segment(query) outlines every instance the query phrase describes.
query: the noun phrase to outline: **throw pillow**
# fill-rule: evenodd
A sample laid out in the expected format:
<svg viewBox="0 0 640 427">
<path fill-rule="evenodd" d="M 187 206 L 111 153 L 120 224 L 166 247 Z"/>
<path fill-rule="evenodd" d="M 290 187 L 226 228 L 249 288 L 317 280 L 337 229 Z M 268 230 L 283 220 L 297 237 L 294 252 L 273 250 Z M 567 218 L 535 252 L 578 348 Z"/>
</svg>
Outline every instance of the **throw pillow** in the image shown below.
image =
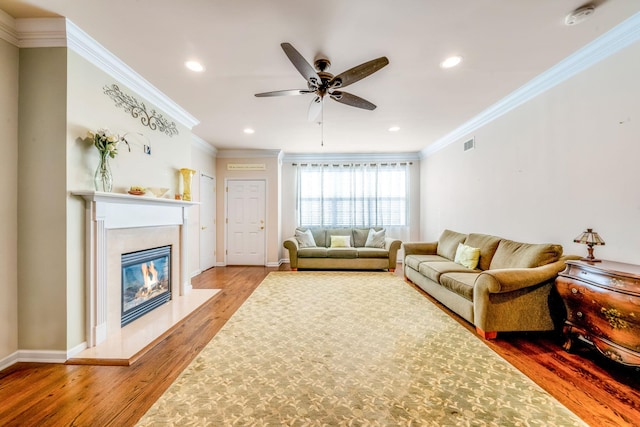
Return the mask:
<svg viewBox="0 0 640 427">
<path fill-rule="evenodd" d="M 471 269 L 475 269 L 478 264 L 480 256 L 480 248 L 475 248 L 459 243 L 456 252 L 454 262 L 462 265 L 467 268 Z"/>
<path fill-rule="evenodd" d="M 300 248 L 316 247 L 316 244 L 314 238 L 310 229 L 305 230 L 307 231 L 295 230 L 295 237 L 298 242 Z"/>
<path fill-rule="evenodd" d="M 330 247 L 333 248 L 347 247 L 351 247 L 350 242 L 350 236 L 330 236 Z"/>
<path fill-rule="evenodd" d="M 370 229 L 368 235 L 365 245 L 365 247 L 378 248 L 385 248 L 385 229 L 376 232 L 374 229 Z"/>
</svg>

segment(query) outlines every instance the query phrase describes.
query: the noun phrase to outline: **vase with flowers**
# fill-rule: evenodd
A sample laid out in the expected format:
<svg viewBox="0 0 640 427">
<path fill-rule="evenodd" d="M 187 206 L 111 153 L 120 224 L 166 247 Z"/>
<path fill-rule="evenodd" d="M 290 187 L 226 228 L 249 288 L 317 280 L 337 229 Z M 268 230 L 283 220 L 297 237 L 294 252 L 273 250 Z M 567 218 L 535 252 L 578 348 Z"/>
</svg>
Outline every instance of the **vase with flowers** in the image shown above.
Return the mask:
<svg viewBox="0 0 640 427">
<path fill-rule="evenodd" d="M 113 177 L 109 162 L 109 158 L 115 158 L 118 152 L 118 144 L 122 141 L 128 144 L 124 138 L 112 133 L 107 129 L 99 129 L 95 132 L 88 131 L 88 138 L 99 151 L 99 163 L 94 175 L 94 185 L 96 191 L 107 192 L 111 192 L 113 187 Z"/>
</svg>

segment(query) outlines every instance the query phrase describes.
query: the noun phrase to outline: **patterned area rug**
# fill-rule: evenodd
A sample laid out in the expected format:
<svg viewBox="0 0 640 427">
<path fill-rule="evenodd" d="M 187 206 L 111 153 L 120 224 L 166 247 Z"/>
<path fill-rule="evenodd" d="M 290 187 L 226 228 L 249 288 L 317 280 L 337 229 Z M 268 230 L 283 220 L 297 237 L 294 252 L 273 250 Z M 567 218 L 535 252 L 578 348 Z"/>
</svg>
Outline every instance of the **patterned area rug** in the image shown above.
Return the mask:
<svg viewBox="0 0 640 427">
<path fill-rule="evenodd" d="M 255 426 L 585 426 L 583 422 L 546 392 L 496 354 L 472 334 L 392 273 L 272 272 L 228 322 L 139 422 L 140 426 L 174 425 Z"/>
</svg>

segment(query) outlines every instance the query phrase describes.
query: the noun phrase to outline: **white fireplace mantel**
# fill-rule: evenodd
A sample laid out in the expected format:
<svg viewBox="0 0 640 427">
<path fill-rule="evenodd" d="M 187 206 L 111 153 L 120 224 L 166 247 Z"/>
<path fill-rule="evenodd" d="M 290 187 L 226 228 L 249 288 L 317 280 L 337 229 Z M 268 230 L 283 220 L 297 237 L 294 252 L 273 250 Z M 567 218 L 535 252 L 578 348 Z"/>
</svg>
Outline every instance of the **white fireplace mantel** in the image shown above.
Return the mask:
<svg viewBox="0 0 640 427">
<path fill-rule="evenodd" d="M 107 231 L 112 229 L 149 227 L 177 225 L 181 227 L 179 256 L 180 274 L 179 295 L 187 295 L 192 291 L 188 269 L 188 208 L 199 203 L 194 202 L 124 194 L 89 191 L 78 191 L 71 194 L 82 197 L 85 201 L 86 246 L 87 328 L 87 346 L 93 347 L 107 339 Z"/>
</svg>

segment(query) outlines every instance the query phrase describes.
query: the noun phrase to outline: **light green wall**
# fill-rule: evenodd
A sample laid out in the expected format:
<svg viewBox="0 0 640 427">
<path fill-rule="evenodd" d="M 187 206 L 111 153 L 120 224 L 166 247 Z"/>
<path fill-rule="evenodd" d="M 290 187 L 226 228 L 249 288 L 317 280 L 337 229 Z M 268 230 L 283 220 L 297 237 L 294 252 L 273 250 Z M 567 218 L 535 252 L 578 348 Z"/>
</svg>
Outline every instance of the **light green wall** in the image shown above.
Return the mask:
<svg viewBox="0 0 640 427">
<path fill-rule="evenodd" d="M 242 158 L 226 158 L 217 157 L 216 162 L 217 199 L 216 208 L 217 226 L 216 230 L 217 242 L 217 263 L 223 263 L 225 259 L 225 220 L 226 216 L 225 195 L 225 180 L 233 179 L 266 180 L 266 226 L 267 230 L 266 243 L 266 259 L 267 265 L 278 265 L 280 252 L 280 223 L 281 207 L 278 199 L 279 189 L 279 160 L 276 156 L 264 157 L 257 155 L 253 158 L 249 156 Z M 258 171 L 228 170 L 228 163 L 265 164 L 265 171 Z"/>
<path fill-rule="evenodd" d="M 191 130 L 177 123 L 178 135 L 169 136 L 157 130 L 153 130 L 142 124 L 140 118 L 134 118 L 121 107 L 117 107 L 112 99 L 104 93 L 104 86 L 117 84 L 121 90 L 146 105 L 148 110 L 155 109 L 171 122 L 173 119 L 150 102 L 125 85 L 98 68 L 73 51 L 69 50 L 67 66 L 68 99 L 66 130 L 67 154 L 67 202 L 66 228 L 67 232 L 67 256 L 66 260 L 68 289 L 67 298 L 67 335 L 66 349 L 71 349 L 85 341 L 85 232 L 84 203 L 81 198 L 68 194 L 73 191 L 93 190 L 93 175 L 98 162 L 98 153 L 94 146 L 85 139 L 87 132 L 107 128 L 120 135 L 125 135 L 130 144 L 131 152 L 125 144 L 120 144 L 117 157 L 110 160 L 114 179 L 114 192 L 124 193 L 133 185 L 170 188 L 169 195 L 176 193 L 179 185 L 179 169 L 191 166 Z M 144 154 L 143 145 L 151 145 L 151 155 Z M 193 224 L 197 230 L 199 224 Z M 191 245 L 197 247 L 197 241 Z M 190 249 L 190 253 L 198 254 Z"/>
<path fill-rule="evenodd" d="M 13 354 L 18 350 L 18 306 L 17 261 L 18 238 L 17 227 L 18 198 L 17 185 L 18 175 L 17 171 L 18 163 L 18 99 L 19 53 L 18 48 L 0 39 L 0 153 L 0 180 L 5 186 L 2 203 L 0 203 L 0 360 Z"/>
<path fill-rule="evenodd" d="M 20 49 L 19 129 L 18 178 L 18 249 L 19 349 L 60 350 L 66 349 L 66 302 L 67 288 L 66 265 L 66 140 L 66 60 L 67 50 L 63 48 Z"/>
<path fill-rule="evenodd" d="M 71 195 L 72 191 L 93 190 L 93 175 L 98 159 L 97 150 L 85 140 L 87 131 L 105 127 L 121 135 L 128 133 L 131 151 L 121 143 L 118 156 L 111 161 L 114 178 L 114 192 L 124 193 L 132 185 L 168 187 L 172 195 L 179 187 L 178 169 L 191 165 L 191 130 L 180 124 L 176 125 L 180 134 L 171 137 L 143 125 L 139 118 L 134 118 L 103 92 L 106 85 L 117 84 L 121 90 L 162 113 L 151 103 L 74 52 L 65 48 L 33 48 L 20 50 L 19 144 L 18 206 L 18 313 L 18 346 L 19 350 L 68 351 L 82 344 L 86 339 L 85 324 L 85 228 L 84 203 L 81 198 Z M 152 155 L 144 154 L 143 145 L 151 145 Z M 163 114 L 170 122 L 174 119 Z"/>
<path fill-rule="evenodd" d="M 533 99 L 475 132 L 476 148 L 463 153 L 462 144 L 468 137 L 433 154 L 423 161 L 422 174 L 423 240 L 435 240 L 445 227 L 459 231 L 495 234 L 517 240 L 533 242 L 556 242 L 562 244 L 566 253 L 586 255 L 586 247 L 573 243 L 572 239 L 589 226 L 600 233 L 607 245 L 595 248 L 596 257 L 634 263 L 640 263 L 640 229 L 636 226 L 640 209 L 640 198 L 637 188 L 637 162 L 640 157 L 640 42 L 630 46 Z"/>
</svg>

